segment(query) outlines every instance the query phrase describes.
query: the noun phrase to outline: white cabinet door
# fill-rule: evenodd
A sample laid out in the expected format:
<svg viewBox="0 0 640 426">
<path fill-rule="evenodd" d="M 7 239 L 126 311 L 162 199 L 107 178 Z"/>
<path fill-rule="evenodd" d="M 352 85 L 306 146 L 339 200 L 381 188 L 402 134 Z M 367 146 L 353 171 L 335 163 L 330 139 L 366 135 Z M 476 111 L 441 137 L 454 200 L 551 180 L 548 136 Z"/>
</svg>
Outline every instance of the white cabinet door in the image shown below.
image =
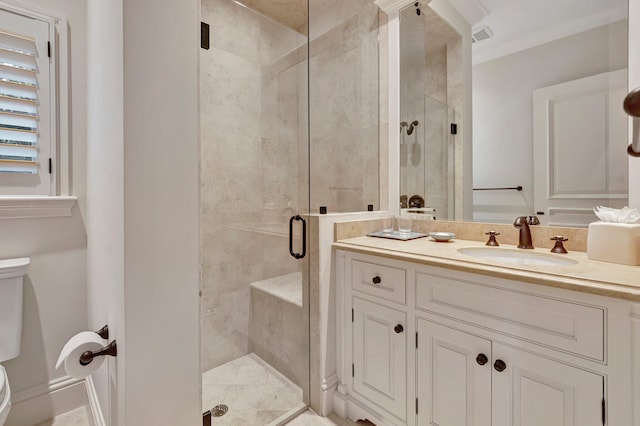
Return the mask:
<svg viewBox="0 0 640 426">
<path fill-rule="evenodd" d="M 491 377 L 492 373 L 491 356 L 491 341 L 420 319 L 418 319 L 417 381 L 418 385 L 418 425 L 459 426 L 491 426 Z"/>
<path fill-rule="evenodd" d="M 406 314 L 383 306 L 354 297 L 353 302 L 354 315 L 353 332 L 353 390 L 396 416 L 406 422 L 407 414 L 407 361 Z"/>
<path fill-rule="evenodd" d="M 494 342 L 493 347 L 492 405 L 493 409 L 493 426 L 602 426 L 603 377 L 593 373 Z M 498 361 L 504 362 L 505 369 L 501 372 L 496 370 L 495 365 Z"/>
</svg>

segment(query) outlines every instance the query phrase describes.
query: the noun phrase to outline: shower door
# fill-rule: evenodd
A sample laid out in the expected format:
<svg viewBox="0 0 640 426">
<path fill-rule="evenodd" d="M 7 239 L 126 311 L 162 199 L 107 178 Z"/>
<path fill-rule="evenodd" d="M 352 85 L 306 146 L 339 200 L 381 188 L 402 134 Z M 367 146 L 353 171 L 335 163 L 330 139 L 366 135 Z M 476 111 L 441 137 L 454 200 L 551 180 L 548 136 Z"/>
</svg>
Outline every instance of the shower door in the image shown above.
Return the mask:
<svg viewBox="0 0 640 426">
<path fill-rule="evenodd" d="M 290 417 L 306 407 L 309 391 L 309 311 L 308 244 L 305 225 L 309 210 L 308 85 L 308 1 L 290 1 L 287 8 L 263 1 L 202 0 L 202 21 L 209 25 L 209 49 L 200 50 L 201 129 L 201 237 L 202 251 L 201 352 L 203 411 L 213 417 L 213 424 L 264 425 Z"/>
<path fill-rule="evenodd" d="M 455 177 L 454 173 L 455 153 L 455 130 L 456 124 L 455 111 L 452 107 L 428 96 L 424 96 L 424 120 L 425 124 L 424 143 L 424 190 L 426 206 L 434 209 L 436 218 L 447 220 L 454 220 L 454 187 Z"/>
</svg>

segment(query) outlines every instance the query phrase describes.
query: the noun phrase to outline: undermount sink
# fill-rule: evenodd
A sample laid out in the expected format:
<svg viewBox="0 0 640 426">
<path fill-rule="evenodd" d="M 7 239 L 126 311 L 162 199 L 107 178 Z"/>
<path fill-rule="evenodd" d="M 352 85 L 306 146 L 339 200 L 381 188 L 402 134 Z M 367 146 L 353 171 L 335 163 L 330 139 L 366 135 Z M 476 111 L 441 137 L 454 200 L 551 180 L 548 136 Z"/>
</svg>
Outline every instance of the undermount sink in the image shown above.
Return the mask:
<svg viewBox="0 0 640 426">
<path fill-rule="evenodd" d="M 508 249 L 492 247 L 467 247 L 458 249 L 459 253 L 469 256 L 485 260 L 489 260 L 502 263 L 507 263 L 517 265 L 540 266 L 560 266 L 573 265 L 577 263 L 575 260 L 558 255 L 546 254 L 528 251 L 521 249 Z"/>
</svg>

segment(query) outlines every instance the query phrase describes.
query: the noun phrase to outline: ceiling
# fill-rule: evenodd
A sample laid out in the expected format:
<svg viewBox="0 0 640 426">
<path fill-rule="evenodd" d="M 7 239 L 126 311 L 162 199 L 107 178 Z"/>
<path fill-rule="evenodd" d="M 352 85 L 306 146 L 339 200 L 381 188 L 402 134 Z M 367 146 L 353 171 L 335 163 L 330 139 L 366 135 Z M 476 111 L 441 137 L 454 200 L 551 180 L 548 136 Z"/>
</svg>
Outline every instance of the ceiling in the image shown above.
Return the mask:
<svg viewBox="0 0 640 426">
<path fill-rule="evenodd" d="M 474 29 L 486 25 L 494 32 L 493 37 L 478 43 L 473 44 L 473 63 L 479 63 L 532 47 L 625 18 L 627 13 L 627 0 L 451 0 L 467 18 L 474 22 Z M 307 34 L 307 0 L 237 0 L 237 2 L 293 30 Z M 318 13 L 330 7 L 337 7 L 342 0 L 314 0 L 310 2 L 311 13 Z"/>
<path fill-rule="evenodd" d="M 473 44 L 474 63 L 481 62 L 558 39 L 625 18 L 627 13 L 627 0 L 472 0 L 489 13 L 474 26 L 474 30 L 486 24 L 495 34 L 492 38 Z"/>
</svg>

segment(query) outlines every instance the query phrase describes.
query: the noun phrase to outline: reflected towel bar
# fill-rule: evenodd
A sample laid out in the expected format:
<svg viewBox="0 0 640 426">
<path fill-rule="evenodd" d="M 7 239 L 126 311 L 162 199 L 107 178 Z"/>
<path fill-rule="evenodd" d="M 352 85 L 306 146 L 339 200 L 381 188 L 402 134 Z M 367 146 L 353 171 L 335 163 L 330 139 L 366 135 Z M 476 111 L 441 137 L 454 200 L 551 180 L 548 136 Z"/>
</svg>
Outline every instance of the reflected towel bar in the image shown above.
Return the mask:
<svg viewBox="0 0 640 426">
<path fill-rule="evenodd" d="M 489 191 L 508 190 L 513 190 L 522 191 L 524 187 L 520 186 L 516 186 L 518 187 L 512 187 L 492 188 L 473 188 L 474 191 Z"/>
</svg>

